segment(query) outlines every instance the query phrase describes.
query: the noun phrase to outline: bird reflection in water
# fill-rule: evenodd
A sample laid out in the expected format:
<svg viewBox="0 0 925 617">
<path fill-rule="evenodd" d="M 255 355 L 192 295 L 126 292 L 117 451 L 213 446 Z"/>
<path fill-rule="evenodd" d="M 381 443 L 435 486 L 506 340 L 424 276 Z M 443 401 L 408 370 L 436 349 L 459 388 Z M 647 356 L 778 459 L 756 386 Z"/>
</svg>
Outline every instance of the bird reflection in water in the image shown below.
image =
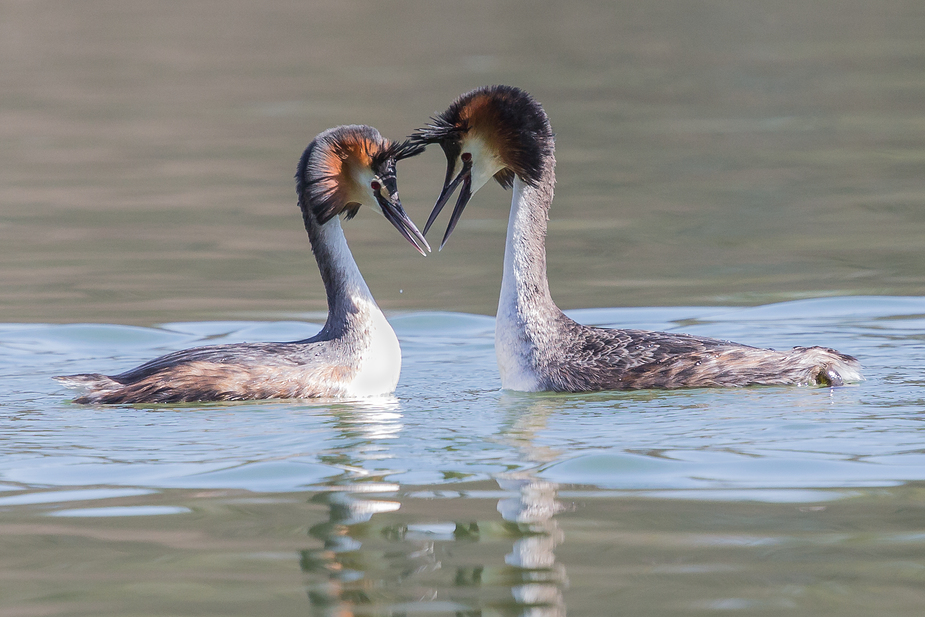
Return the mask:
<svg viewBox="0 0 925 617">
<path fill-rule="evenodd" d="M 312 527 L 308 534 L 322 541 L 322 549 L 305 550 L 301 552 L 300 566 L 303 572 L 314 576 L 308 587 L 309 600 L 317 615 L 344 616 L 355 614 L 351 607 L 362 607 L 377 603 L 376 580 L 372 585 L 368 573 L 380 570 L 383 565 L 375 562 L 383 557 L 363 548 L 362 538 L 374 513 L 398 511 L 400 502 L 385 500 L 361 499 L 348 492 L 328 492 L 319 494 L 311 501 L 326 504 L 329 508 L 330 517 L 328 521 Z"/>
<path fill-rule="evenodd" d="M 564 534 L 554 516 L 566 508 L 558 499 L 558 484 L 538 479 L 534 475 L 535 468 L 557 459 L 559 453 L 536 443 L 536 433 L 546 428 L 546 417 L 559 407 L 553 399 L 526 397 L 508 393 L 508 407 L 511 411 L 512 421 L 510 428 L 503 433 L 504 440 L 519 451 L 522 461 L 529 464 L 527 469 L 510 473 L 498 479 L 499 486 L 512 492 L 516 490 L 518 496 L 500 500 L 498 510 L 504 520 L 513 522 L 533 532 L 514 543 L 513 551 L 506 557 L 506 563 L 535 574 L 535 578 L 511 589 L 515 598 L 522 604 L 546 609 L 528 613 L 530 615 L 555 616 L 567 614 L 562 591 L 568 584 L 564 566 L 556 562 L 554 550 L 564 539 Z"/>
<path fill-rule="evenodd" d="M 309 535 L 321 542 L 321 547 L 302 551 L 300 564 L 305 576 L 313 614 L 326 617 L 383 614 L 443 614 L 463 616 L 492 614 L 513 617 L 558 617 L 566 614 L 563 592 L 568 583 L 564 566 L 557 563 L 554 550 L 564 537 L 555 516 L 564 509 L 557 498 L 557 485 L 533 477 L 530 471 L 507 473 L 493 481 L 417 489 L 387 483 L 384 476 L 348 480 L 342 489 L 318 493 L 311 501 L 328 507 L 328 520 L 310 528 Z M 516 418 L 501 438 L 514 443 L 526 458 L 524 469 L 532 468 L 545 451 L 531 447 L 533 433 L 545 426 L 546 403 L 534 400 L 516 411 Z M 339 424 L 356 430 L 356 426 L 341 419 Z"/>
</svg>

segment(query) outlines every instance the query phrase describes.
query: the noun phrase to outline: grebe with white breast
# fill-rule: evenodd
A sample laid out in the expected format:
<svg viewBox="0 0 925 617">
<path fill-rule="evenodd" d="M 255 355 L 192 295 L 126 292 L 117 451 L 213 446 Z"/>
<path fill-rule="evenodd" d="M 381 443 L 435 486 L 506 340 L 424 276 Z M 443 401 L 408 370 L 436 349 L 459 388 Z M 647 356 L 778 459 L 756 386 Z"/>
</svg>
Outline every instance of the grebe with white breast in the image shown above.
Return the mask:
<svg viewBox="0 0 925 617">
<path fill-rule="evenodd" d="M 404 211 L 397 192 L 395 161 L 420 153 L 424 147 L 406 142 L 392 143 L 369 126 L 351 125 L 330 129 L 318 135 L 304 151 L 296 173 L 298 202 L 327 295 L 328 318 L 320 333 L 306 340 L 282 343 L 247 343 L 205 346 L 168 354 L 118 375 L 83 374 L 55 378 L 70 386 L 86 390 L 75 403 L 155 403 L 332 397 L 361 397 L 392 393 L 400 374 L 401 356 L 398 339 L 373 298 L 346 243 L 339 217 L 352 218 L 363 204 L 377 208 L 422 255 L 431 248 Z"/>
<path fill-rule="evenodd" d="M 788 351 L 776 351 L 692 335 L 625 329 L 609 329 L 581 325 L 564 315 L 551 298 L 546 271 L 545 235 L 555 181 L 554 137 L 546 113 L 538 102 L 519 88 L 491 85 L 464 94 L 412 136 L 412 142 L 423 144 L 439 143 L 447 158 L 447 170 L 443 188 L 424 229 L 425 234 L 457 188 L 462 187 L 440 247 L 446 243 L 471 196 L 493 177 L 504 187 L 513 189 L 494 342 L 503 388 L 524 391 L 563 391 L 570 392 L 629 389 L 802 384 L 838 385 L 862 379 L 857 359 L 824 347 L 796 347 Z"/>
</svg>

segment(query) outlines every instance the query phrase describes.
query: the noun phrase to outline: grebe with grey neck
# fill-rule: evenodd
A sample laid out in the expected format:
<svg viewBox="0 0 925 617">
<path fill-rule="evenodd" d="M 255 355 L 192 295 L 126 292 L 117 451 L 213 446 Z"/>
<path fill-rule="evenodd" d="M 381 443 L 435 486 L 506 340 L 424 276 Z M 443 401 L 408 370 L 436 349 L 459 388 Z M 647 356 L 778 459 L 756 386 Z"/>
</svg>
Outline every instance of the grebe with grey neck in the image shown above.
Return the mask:
<svg viewBox="0 0 925 617">
<path fill-rule="evenodd" d="M 334 397 L 364 397 L 391 393 L 396 387 L 402 362 L 398 339 L 376 303 L 348 248 L 339 217 L 352 218 L 363 204 L 377 209 L 423 256 L 430 247 L 403 209 L 397 191 L 395 161 L 418 154 L 424 147 L 407 142 L 391 143 L 369 126 L 350 125 L 330 129 L 318 135 L 302 154 L 296 175 L 298 202 L 327 296 L 328 318 L 318 335 L 301 341 L 280 343 L 246 343 L 198 347 L 165 355 L 118 375 L 87 374 L 56 377 L 67 385 L 85 390 L 74 402 L 81 403 L 157 403 Z"/>
<path fill-rule="evenodd" d="M 547 279 L 545 242 L 548 214 L 553 198 L 555 179 L 554 139 L 549 120 L 541 105 L 522 89 L 506 86 L 489 86 L 465 93 L 411 137 L 412 143 L 441 145 L 448 161 L 444 185 L 424 229 L 425 234 L 457 188 L 460 192 L 441 245 L 442 250 L 472 195 L 493 178 L 504 187 L 513 189 L 495 334 L 496 355 L 504 389 L 524 391 L 590 391 L 659 388 L 805 384 L 838 385 L 862 379 L 857 359 L 824 347 L 795 347 L 788 351 L 763 349 L 721 340 L 683 334 L 583 326 L 564 315 L 552 300 Z"/>
</svg>

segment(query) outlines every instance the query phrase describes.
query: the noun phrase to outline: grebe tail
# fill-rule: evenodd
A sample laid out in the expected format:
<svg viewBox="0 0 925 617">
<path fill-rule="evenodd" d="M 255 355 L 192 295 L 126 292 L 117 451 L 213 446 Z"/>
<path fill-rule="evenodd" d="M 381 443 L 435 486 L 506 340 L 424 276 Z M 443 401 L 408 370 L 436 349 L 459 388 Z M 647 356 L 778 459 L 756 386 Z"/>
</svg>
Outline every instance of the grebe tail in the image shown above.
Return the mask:
<svg viewBox="0 0 925 617">
<path fill-rule="evenodd" d="M 459 195 L 440 246 L 444 246 L 472 195 L 493 178 L 505 188 L 513 189 L 496 326 L 495 345 L 503 389 L 526 391 L 583 391 L 656 388 L 800 384 L 838 385 L 862 379 L 857 359 L 823 347 L 799 347 L 783 352 L 690 335 L 583 326 L 566 317 L 552 300 L 547 279 L 545 241 L 549 208 L 553 199 L 555 180 L 554 138 L 547 115 L 539 103 L 523 90 L 508 86 L 488 86 L 465 93 L 410 138 L 413 143 L 441 145 L 448 162 L 444 184 L 424 230 L 425 234 L 458 187 Z"/>
<path fill-rule="evenodd" d="M 296 174 L 298 202 L 326 292 L 328 311 L 327 321 L 319 334 L 301 341 L 281 343 L 248 343 L 206 346 L 171 353 L 117 375 L 88 374 L 55 377 L 66 385 L 84 390 L 75 403 L 164 403 L 285 398 L 358 397 L 386 394 L 394 391 L 400 374 L 401 355 L 397 337 L 372 296 L 347 245 L 339 217 L 351 219 L 363 204 L 375 208 L 423 255 L 430 249 L 425 239 L 404 212 L 397 192 L 396 161 L 421 153 L 424 147 L 407 142 L 393 143 L 368 126 L 352 125 L 330 129 L 318 135 L 304 151 Z"/>
</svg>

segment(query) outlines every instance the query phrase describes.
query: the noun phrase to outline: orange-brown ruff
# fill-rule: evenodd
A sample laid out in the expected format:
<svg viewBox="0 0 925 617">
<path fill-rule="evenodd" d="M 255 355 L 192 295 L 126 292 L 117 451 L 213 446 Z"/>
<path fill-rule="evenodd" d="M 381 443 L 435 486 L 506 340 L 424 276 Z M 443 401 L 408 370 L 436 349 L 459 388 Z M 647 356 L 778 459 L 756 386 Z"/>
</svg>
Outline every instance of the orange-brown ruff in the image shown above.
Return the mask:
<svg viewBox="0 0 925 617">
<path fill-rule="evenodd" d="M 444 186 L 424 230 L 425 234 L 458 186 L 460 193 L 442 242 L 447 241 L 471 196 L 491 178 L 513 191 L 496 328 L 496 353 L 504 389 L 531 391 L 586 391 L 655 388 L 804 384 L 840 385 L 862 379 L 857 359 L 823 347 L 795 347 L 787 352 L 764 349 L 709 338 L 670 333 L 588 327 L 566 317 L 551 299 L 546 272 L 545 235 L 555 181 L 554 137 L 545 111 L 530 95 L 519 89 L 506 86 L 483 87 L 463 95 L 411 137 L 413 142 L 423 144 L 439 143 L 448 159 Z"/>
<path fill-rule="evenodd" d="M 429 247 L 416 227 L 405 215 L 397 193 L 395 161 L 421 152 L 422 146 L 390 142 L 369 126 L 345 126 L 331 129 L 317 136 L 302 154 L 296 177 L 299 203 L 314 254 L 320 270 L 328 301 L 328 318 L 319 335 L 300 341 L 284 343 L 249 343 L 207 346 L 171 353 L 118 375 L 84 374 L 56 378 L 70 386 L 85 389 L 85 393 L 74 400 L 79 403 L 161 403 L 321 397 L 366 396 L 392 392 L 399 377 L 401 356 L 397 338 L 373 299 L 346 244 L 338 215 L 352 218 L 363 203 L 377 208 L 422 255 Z"/>
</svg>

